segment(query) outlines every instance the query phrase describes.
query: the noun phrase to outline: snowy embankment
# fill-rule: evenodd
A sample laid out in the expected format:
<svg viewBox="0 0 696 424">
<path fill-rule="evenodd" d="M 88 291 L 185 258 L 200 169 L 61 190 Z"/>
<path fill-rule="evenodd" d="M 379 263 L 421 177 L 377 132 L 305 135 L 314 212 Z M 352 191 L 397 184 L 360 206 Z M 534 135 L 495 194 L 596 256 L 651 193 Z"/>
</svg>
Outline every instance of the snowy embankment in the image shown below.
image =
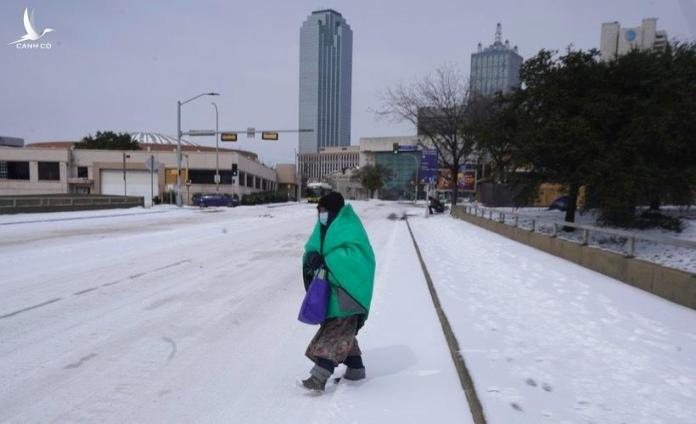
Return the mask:
<svg viewBox="0 0 696 424">
<path fill-rule="evenodd" d="M 359 335 L 369 378 L 364 382 L 331 384 L 325 395 L 315 398 L 295 386 L 295 379 L 306 377 L 311 363 L 302 355 L 316 328 L 299 323 L 295 318 L 304 292 L 299 268 L 302 249 L 316 219 L 316 210 L 310 205 L 263 206 L 201 210 L 161 207 L 150 210 L 100 211 L 0 217 L 0 257 L 0 382 L 0 422 L 167 422 L 314 423 L 471 422 L 470 415 L 404 222 L 386 219 L 402 206 L 368 202 L 355 204 L 374 245 L 378 264 L 372 315 Z"/>
<path fill-rule="evenodd" d="M 489 424 L 524 423 L 638 423 L 693 424 L 696 414 L 696 311 L 682 307 L 602 275 L 448 216 L 422 217 L 422 212 L 413 210 L 410 222 L 445 311 L 459 341 L 462 354 L 471 373 Z"/>
<path fill-rule="evenodd" d="M 636 240 L 635 253 L 636 258 L 689 272 L 696 273 L 696 251 L 692 249 L 665 244 Z M 696 208 L 664 207 L 663 213 L 680 218 L 684 229 L 680 232 L 669 231 L 664 229 L 628 230 L 637 234 L 665 238 L 672 238 L 696 242 Z M 551 225 L 545 223 L 564 223 L 565 212 L 543 208 L 492 208 L 504 212 L 512 212 L 539 220 L 540 231 L 550 233 Z M 626 246 L 625 238 L 602 233 L 591 232 L 588 245 L 616 252 L 625 252 Z M 597 226 L 597 216 L 591 212 L 582 213 L 577 212 L 575 223 L 584 225 Z M 570 233 L 560 232 L 559 237 L 579 242 L 581 238 L 581 231 Z M 511 216 L 507 216 L 506 222 L 511 225 L 514 220 Z M 614 229 L 622 231 L 628 231 L 620 228 L 604 227 L 609 230 Z M 522 226 L 531 225 L 520 220 Z"/>
</svg>

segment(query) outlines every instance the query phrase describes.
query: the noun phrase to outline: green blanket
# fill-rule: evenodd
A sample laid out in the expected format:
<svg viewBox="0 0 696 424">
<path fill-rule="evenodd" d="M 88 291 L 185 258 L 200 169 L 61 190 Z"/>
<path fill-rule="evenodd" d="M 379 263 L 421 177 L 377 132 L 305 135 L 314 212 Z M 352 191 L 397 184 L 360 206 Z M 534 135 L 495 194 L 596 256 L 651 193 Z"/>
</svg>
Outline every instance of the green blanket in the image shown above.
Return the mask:
<svg viewBox="0 0 696 424">
<path fill-rule="evenodd" d="M 326 232 L 322 250 L 321 241 L 321 226 L 318 222 L 305 246 L 305 255 L 311 251 L 321 252 L 329 271 L 328 279 L 331 284 L 331 288 L 327 318 L 338 317 L 344 317 L 357 314 L 368 314 L 372 297 L 375 267 L 375 257 L 366 232 L 359 218 L 350 205 L 346 204 L 329 226 Z"/>
</svg>

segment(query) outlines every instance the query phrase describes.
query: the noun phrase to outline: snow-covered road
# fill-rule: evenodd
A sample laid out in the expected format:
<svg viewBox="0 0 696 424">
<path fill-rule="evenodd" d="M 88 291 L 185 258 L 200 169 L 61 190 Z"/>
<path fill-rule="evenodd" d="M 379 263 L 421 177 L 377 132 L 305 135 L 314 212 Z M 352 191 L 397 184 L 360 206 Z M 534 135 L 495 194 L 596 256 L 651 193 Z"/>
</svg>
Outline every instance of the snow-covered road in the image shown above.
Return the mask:
<svg viewBox="0 0 696 424">
<path fill-rule="evenodd" d="M 295 321 L 303 293 L 299 268 L 302 247 L 317 216 L 310 205 L 201 210 L 109 211 L 3 217 L 0 221 L 0 269 L 0 422 L 180 422 L 301 423 L 472 422 L 404 222 L 386 219 L 402 206 L 371 202 L 356 205 L 370 235 L 378 261 L 373 313 L 360 336 L 369 378 L 361 383 L 342 382 L 320 398 L 309 396 L 294 385 L 297 378 L 305 377 L 311 363 L 302 354 L 315 329 Z"/>
<path fill-rule="evenodd" d="M 448 216 L 423 217 L 423 210 L 404 204 L 373 201 L 353 203 L 370 235 L 378 261 L 372 314 L 359 336 L 369 378 L 363 382 L 331 384 L 323 397 L 310 396 L 294 385 L 312 365 L 302 355 L 316 328 L 298 323 L 296 316 L 303 294 L 299 264 L 303 246 L 317 216 L 309 204 L 201 210 L 164 207 L 149 210 L 101 211 L 0 217 L 0 423 L 80 422 L 205 423 L 472 423 L 472 419 L 427 288 L 405 221 L 392 219 L 406 213 L 458 342 L 490 424 L 583 423 L 635 423 L 694 424 L 696 413 L 696 312 Z"/>
</svg>

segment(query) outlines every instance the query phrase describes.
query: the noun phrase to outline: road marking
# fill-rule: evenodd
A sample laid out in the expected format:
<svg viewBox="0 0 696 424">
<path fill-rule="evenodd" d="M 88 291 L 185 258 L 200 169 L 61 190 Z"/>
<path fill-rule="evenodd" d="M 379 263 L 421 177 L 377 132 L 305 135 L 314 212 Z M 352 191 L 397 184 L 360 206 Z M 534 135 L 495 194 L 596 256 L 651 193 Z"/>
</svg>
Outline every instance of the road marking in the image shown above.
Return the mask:
<svg viewBox="0 0 696 424">
<path fill-rule="evenodd" d="M 100 287 L 96 286 L 91 288 L 90 288 L 76 292 L 72 295 L 76 296 L 84 294 L 98 289 Z"/>
<path fill-rule="evenodd" d="M 8 318 L 24 312 L 42 307 L 59 301 L 63 299 L 61 298 L 56 298 L 43 303 L 32 306 L 18 310 L 8 314 L 2 315 L 0 315 L 0 319 Z"/>
</svg>

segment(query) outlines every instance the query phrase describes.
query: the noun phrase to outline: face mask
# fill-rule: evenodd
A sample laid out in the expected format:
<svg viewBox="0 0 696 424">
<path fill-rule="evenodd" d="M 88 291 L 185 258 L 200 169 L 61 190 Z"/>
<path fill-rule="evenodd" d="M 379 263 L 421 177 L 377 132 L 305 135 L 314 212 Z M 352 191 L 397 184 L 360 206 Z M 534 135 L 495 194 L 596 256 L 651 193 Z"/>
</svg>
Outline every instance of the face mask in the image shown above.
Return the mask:
<svg viewBox="0 0 696 424">
<path fill-rule="evenodd" d="M 328 212 L 322 212 L 320 213 L 319 214 L 319 220 L 320 224 L 326 226 L 328 222 L 328 216 L 329 216 Z"/>
</svg>

